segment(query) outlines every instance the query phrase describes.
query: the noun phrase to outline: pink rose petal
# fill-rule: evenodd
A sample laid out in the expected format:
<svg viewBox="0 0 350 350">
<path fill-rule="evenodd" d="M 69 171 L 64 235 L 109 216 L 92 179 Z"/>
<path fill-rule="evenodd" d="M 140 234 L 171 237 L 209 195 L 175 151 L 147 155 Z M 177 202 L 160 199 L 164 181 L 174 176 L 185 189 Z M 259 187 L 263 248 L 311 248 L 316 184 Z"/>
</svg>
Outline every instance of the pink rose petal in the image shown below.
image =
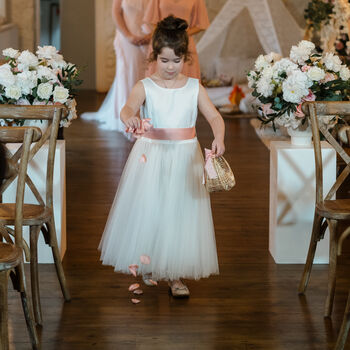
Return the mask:
<svg viewBox="0 0 350 350">
<path fill-rule="evenodd" d="M 129 270 L 134 276 L 135 278 L 137 275 L 137 273 L 138 265 L 134 264 L 130 265 L 129 266 Z"/>
<path fill-rule="evenodd" d="M 137 283 L 133 284 L 129 286 L 129 291 L 135 291 L 136 290 L 141 286 Z"/>
<path fill-rule="evenodd" d="M 157 282 L 151 279 L 147 280 L 154 285 L 156 286 L 159 284 Z"/>
<path fill-rule="evenodd" d="M 139 299 L 131 299 L 131 300 L 133 304 L 137 304 L 141 302 L 140 301 Z"/>
<path fill-rule="evenodd" d="M 142 155 L 139 160 L 141 163 L 146 163 L 147 162 L 147 158 L 146 158 L 145 154 L 142 154 Z"/>
<path fill-rule="evenodd" d="M 140 258 L 141 263 L 146 265 L 150 264 L 150 260 L 151 261 L 149 256 L 147 255 L 142 255 Z"/>
<path fill-rule="evenodd" d="M 141 289 L 137 289 L 133 291 L 134 294 L 139 295 L 143 294 L 143 291 Z"/>
</svg>

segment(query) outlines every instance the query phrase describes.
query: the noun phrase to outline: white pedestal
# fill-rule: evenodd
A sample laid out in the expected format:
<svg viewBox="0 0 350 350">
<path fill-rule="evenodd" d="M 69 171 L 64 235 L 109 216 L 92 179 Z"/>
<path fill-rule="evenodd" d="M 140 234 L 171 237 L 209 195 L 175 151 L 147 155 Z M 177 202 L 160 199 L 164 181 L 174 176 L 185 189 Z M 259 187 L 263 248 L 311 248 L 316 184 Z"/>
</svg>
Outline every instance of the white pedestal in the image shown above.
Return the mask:
<svg viewBox="0 0 350 350">
<path fill-rule="evenodd" d="M 66 192 L 65 169 L 65 140 L 57 140 L 54 168 L 53 187 L 53 195 L 54 213 L 57 238 L 62 260 L 66 250 Z M 48 150 L 48 141 L 37 153 L 29 164 L 28 169 L 28 173 L 44 200 L 45 200 L 46 180 L 46 169 Z M 38 263 L 53 263 L 53 260 L 51 247 L 46 244 L 42 235 L 40 233 L 38 247 Z M 14 202 L 15 200 L 17 182 L 15 180 L 3 194 L 3 202 Z M 31 203 L 36 204 L 38 203 L 28 187 L 26 187 L 24 203 Z M 6 144 L 13 154 L 19 148 L 19 144 Z M 24 227 L 23 233 L 26 241 L 29 242 L 29 232 L 28 227 Z"/>
<path fill-rule="evenodd" d="M 315 203 L 315 163 L 313 146 L 294 146 L 288 141 L 271 141 L 270 146 L 270 182 L 269 239 L 269 250 L 276 263 L 296 263 L 305 264 L 311 234 Z M 322 142 L 324 192 L 326 195 L 336 178 L 336 151 L 326 142 Z M 325 238 L 318 243 L 314 263 L 329 263 L 329 236 L 327 231 Z"/>
</svg>

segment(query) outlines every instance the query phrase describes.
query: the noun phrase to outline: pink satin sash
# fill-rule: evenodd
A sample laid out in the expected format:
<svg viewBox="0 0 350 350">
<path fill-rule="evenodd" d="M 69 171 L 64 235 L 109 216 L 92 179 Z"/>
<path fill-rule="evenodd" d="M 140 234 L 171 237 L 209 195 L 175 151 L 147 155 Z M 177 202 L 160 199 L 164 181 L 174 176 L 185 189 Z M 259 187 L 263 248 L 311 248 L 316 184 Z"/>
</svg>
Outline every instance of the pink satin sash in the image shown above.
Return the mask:
<svg viewBox="0 0 350 350">
<path fill-rule="evenodd" d="M 185 140 L 192 139 L 196 136 L 196 132 L 195 127 L 190 127 L 192 128 L 152 128 L 144 133 L 142 136 L 148 138 L 158 140 Z"/>
</svg>

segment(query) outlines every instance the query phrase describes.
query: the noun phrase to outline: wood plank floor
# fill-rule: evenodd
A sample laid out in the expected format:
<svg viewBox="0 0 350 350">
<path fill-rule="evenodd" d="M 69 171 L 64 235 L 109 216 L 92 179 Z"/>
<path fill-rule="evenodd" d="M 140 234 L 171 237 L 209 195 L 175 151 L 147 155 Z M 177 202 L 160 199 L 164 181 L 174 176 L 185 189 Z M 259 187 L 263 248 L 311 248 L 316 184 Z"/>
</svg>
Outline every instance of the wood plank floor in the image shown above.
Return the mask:
<svg viewBox="0 0 350 350">
<path fill-rule="evenodd" d="M 349 286 L 348 272 L 350 268 L 348 256 L 340 258 L 339 278 L 332 321 L 323 319 L 323 308 L 326 294 L 327 266 L 315 266 L 306 297 L 297 296 L 297 287 L 302 269 L 302 265 L 276 265 L 268 252 L 268 219 L 269 153 L 256 136 L 247 119 L 226 120 L 226 158 L 234 169 L 237 185 L 231 192 L 211 195 L 221 275 L 196 282 L 188 281 L 191 292 L 190 300 L 175 300 L 169 297 L 167 285 L 163 282 L 157 287 L 145 287 L 141 304 L 135 305 L 131 304 L 127 286 L 135 280 L 129 276 L 114 273 L 113 268 L 100 265 L 97 248 L 124 164 L 132 145 L 117 133 L 98 129 L 96 123 L 77 120 L 65 132 L 67 152 L 67 217 L 68 249 L 63 263 L 72 297 L 70 304 L 63 301 L 53 266 L 40 265 L 41 293 L 44 325 L 40 331 L 43 350 L 136 349 L 140 350 L 157 349 L 273 350 L 332 349 L 341 323 Z M 29 342 L 18 294 L 9 290 L 9 301 L 11 349 L 30 349 Z M 85 91 L 79 98 L 79 111 L 96 110 L 104 96 Z M 202 147 L 211 145 L 211 132 L 204 119 L 200 118 L 197 129 Z"/>
</svg>

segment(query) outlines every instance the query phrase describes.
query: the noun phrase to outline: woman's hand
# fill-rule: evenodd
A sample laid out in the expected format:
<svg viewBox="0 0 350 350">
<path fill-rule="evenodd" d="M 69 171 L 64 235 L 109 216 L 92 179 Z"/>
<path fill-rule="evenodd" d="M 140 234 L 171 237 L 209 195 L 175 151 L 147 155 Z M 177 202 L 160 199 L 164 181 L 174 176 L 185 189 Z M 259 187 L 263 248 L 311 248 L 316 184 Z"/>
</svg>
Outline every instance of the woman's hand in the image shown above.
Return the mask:
<svg viewBox="0 0 350 350">
<path fill-rule="evenodd" d="M 218 139 L 216 137 L 212 143 L 212 152 L 214 152 L 216 156 L 222 156 L 224 154 L 225 150 L 225 146 L 223 140 L 220 140 Z"/>
<path fill-rule="evenodd" d="M 134 36 L 136 35 L 132 35 L 128 36 L 129 43 L 130 41 L 133 45 L 138 46 L 145 45 L 143 44 L 144 40 L 144 37 Z"/>
<path fill-rule="evenodd" d="M 127 128 L 136 129 L 141 127 L 141 119 L 138 117 L 134 116 L 129 118 L 125 121 L 125 124 Z"/>
</svg>

